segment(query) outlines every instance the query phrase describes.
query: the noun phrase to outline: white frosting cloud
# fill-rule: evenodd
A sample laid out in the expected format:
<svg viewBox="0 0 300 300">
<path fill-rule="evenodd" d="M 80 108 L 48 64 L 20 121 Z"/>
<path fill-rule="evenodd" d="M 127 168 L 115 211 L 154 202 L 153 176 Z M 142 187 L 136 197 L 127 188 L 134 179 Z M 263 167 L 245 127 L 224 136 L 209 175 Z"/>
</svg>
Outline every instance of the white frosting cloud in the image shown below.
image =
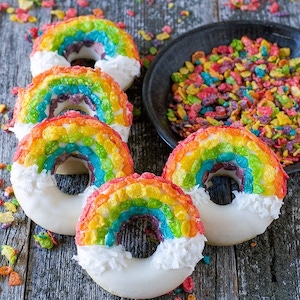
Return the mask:
<svg viewBox="0 0 300 300">
<path fill-rule="evenodd" d="M 185 268 L 185 267 L 194 269 L 196 264 L 203 258 L 202 253 L 206 239 L 203 235 L 197 234 L 194 238 L 188 238 L 184 237 L 180 238 L 169 239 L 159 244 L 155 253 L 147 259 L 149 262 L 149 267 L 154 269 L 171 270 Z M 133 258 L 130 252 L 126 251 L 122 245 L 114 246 L 110 248 L 104 246 L 93 245 L 89 246 L 77 246 L 77 254 L 74 258 L 83 269 L 87 270 L 89 274 L 100 274 L 107 270 L 114 270 L 121 271 L 129 265 L 129 261 L 133 259 L 136 265 L 144 259 L 137 259 Z"/>
<path fill-rule="evenodd" d="M 232 191 L 235 197 L 232 201 L 237 203 L 239 209 L 246 209 L 257 214 L 262 218 L 271 217 L 275 219 L 279 217 L 281 206 L 283 205 L 283 201 L 279 200 L 277 196 L 264 196 L 256 194 L 249 194 L 244 192 Z"/>
<path fill-rule="evenodd" d="M 31 69 L 31 73 L 33 77 L 34 77 L 43 72 L 53 67 L 54 66 L 71 66 L 70 62 L 67 61 L 64 57 L 53 51 L 36 51 L 32 57 L 30 57 Z"/>
<path fill-rule="evenodd" d="M 126 56 L 118 55 L 112 57 L 107 56 L 103 59 L 96 60 L 95 68 L 99 68 L 103 71 L 110 75 L 120 86 L 122 90 L 126 90 L 132 83 L 135 77 L 140 76 L 140 62 L 134 58 L 130 58 Z M 36 51 L 31 58 L 30 56 L 31 70 L 32 76 L 35 76 L 55 66 L 71 66 L 70 62 L 62 56 L 56 52 L 52 51 Z"/>
<path fill-rule="evenodd" d="M 111 248 L 103 246 L 94 245 L 90 246 L 77 246 L 77 256 L 73 257 L 83 269 L 87 270 L 91 274 L 102 274 L 105 270 L 110 269 L 120 271 L 127 266 L 126 260 L 131 259 L 132 257 L 131 253 L 125 250 L 122 245 L 115 246 Z"/>
<path fill-rule="evenodd" d="M 104 60 L 99 60 L 95 63 L 95 67 L 97 67 L 111 76 L 120 86 L 125 91 L 131 84 L 135 77 L 140 76 L 140 62 L 135 59 L 124 56 L 118 55 L 112 58 L 108 57 Z"/>
<path fill-rule="evenodd" d="M 178 269 L 186 267 L 194 268 L 197 263 L 203 258 L 202 252 L 205 244 L 206 238 L 202 235 L 198 234 L 192 238 L 187 238 L 185 237 L 165 240 L 163 243 L 159 244 L 156 251 L 153 255 L 153 267 L 157 269 L 161 268 L 165 270 L 174 269 Z"/>
<path fill-rule="evenodd" d="M 265 196 L 257 194 L 251 194 L 243 192 L 233 191 L 235 197 L 230 205 L 237 207 L 237 209 L 242 210 L 247 210 L 255 213 L 262 218 L 266 218 L 271 217 L 276 220 L 279 216 L 281 207 L 283 203 L 276 195 L 270 196 Z M 209 193 L 203 188 L 196 185 L 189 191 L 184 191 L 191 196 L 195 204 L 198 208 L 209 203 L 207 202 L 211 201 Z"/>
</svg>

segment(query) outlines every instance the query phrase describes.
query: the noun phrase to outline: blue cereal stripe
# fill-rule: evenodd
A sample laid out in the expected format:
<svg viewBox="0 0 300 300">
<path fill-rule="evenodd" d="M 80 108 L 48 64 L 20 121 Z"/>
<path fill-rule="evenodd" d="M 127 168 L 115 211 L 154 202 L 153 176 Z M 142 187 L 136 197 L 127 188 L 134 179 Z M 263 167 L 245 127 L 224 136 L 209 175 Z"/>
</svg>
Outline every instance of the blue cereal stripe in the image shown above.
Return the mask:
<svg viewBox="0 0 300 300">
<path fill-rule="evenodd" d="M 70 154 L 74 153 L 74 155 L 79 154 L 85 157 L 90 163 L 93 168 L 94 169 L 90 171 L 94 174 L 94 181 L 91 183 L 97 187 L 99 187 L 105 183 L 105 177 L 106 173 L 103 169 L 101 158 L 98 156 L 96 154 L 90 147 L 86 146 L 79 146 L 75 143 L 71 143 L 63 147 L 59 147 L 56 151 L 49 155 L 47 157 L 42 168 L 48 171 L 52 170 L 54 168 L 57 158 L 61 156 L 65 153 Z"/>
<path fill-rule="evenodd" d="M 168 220 L 164 214 L 160 209 L 154 209 L 143 206 L 139 206 L 131 205 L 126 211 L 122 211 L 119 215 L 111 224 L 111 226 L 105 238 L 105 244 L 110 247 L 114 245 L 116 237 L 117 232 L 119 231 L 123 224 L 130 220 L 133 216 L 145 216 L 149 215 L 159 221 L 160 227 L 159 229 L 164 239 L 173 239 L 174 235 L 171 230 L 168 224 Z"/>
<path fill-rule="evenodd" d="M 103 102 L 88 86 L 84 85 L 72 85 L 60 84 L 52 88 L 52 94 L 50 93 L 51 97 L 53 95 L 51 94 L 60 95 L 69 95 L 67 94 L 75 95 L 80 93 L 89 98 L 96 108 L 97 108 L 96 111 L 98 119 L 105 123 L 107 121 L 104 113 Z M 47 99 L 47 104 L 49 104 L 48 100 Z M 46 96 L 49 97 L 49 95 Z"/>
<path fill-rule="evenodd" d="M 78 44 L 79 42 L 90 41 L 96 43 L 100 43 L 104 46 L 104 50 L 105 54 L 111 57 L 114 57 L 116 52 L 116 47 L 112 41 L 110 40 L 105 31 L 100 31 L 96 30 L 90 31 L 92 32 L 84 33 L 85 32 L 78 30 L 75 36 L 71 36 L 65 37 L 58 50 L 58 54 L 62 56 L 64 56 L 66 49 L 70 46 L 74 44 Z"/>
<path fill-rule="evenodd" d="M 252 193 L 253 191 L 253 176 L 251 168 L 249 166 L 247 158 L 238 154 L 232 152 L 228 152 L 226 153 L 221 153 L 217 156 L 215 160 L 213 159 L 208 159 L 202 163 L 199 169 L 196 174 L 196 184 L 200 186 L 200 187 L 204 187 L 205 179 L 206 181 L 205 176 L 207 173 L 211 173 L 215 164 L 218 163 L 231 162 L 235 162 L 238 167 L 244 170 L 244 192 L 247 193 Z"/>
</svg>

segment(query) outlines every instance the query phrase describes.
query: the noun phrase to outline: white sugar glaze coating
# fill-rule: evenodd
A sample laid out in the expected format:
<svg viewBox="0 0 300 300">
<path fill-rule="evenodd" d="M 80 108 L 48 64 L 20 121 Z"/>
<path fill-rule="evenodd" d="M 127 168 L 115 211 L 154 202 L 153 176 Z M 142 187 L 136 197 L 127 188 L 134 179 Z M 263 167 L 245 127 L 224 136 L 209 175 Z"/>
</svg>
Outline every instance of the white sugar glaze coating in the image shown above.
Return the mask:
<svg viewBox="0 0 300 300">
<path fill-rule="evenodd" d="M 189 191 L 184 191 L 191 196 L 195 205 L 201 213 L 201 219 L 204 225 L 209 244 L 227 246 L 241 243 L 263 233 L 272 222 L 273 220 L 278 218 L 280 213 L 280 209 L 284 202 L 275 196 L 268 197 L 255 194 L 246 194 L 248 193 L 233 191 L 235 197 L 231 203 L 226 205 L 218 205 L 211 200 L 209 195 L 204 188 L 200 188 L 196 187 Z"/>
<path fill-rule="evenodd" d="M 40 173 L 38 173 L 36 164 L 31 167 L 25 167 L 15 162 L 12 165 L 11 176 L 11 180 L 15 195 L 26 215 L 37 224 L 46 229 L 59 234 L 66 235 L 75 235 L 75 229 L 78 219 L 86 200 L 87 196 L 93 192 L 96 188 L 95 186 L 88 186 L 82 193 L 75 195 L 69 195 L 60 191 L 56 184 L 54 176 L 44 170 Z"/>
<path fill-rule="evenodd" d="M 187 277 L 191 275 L 198 261 L 202 259 L 202 253 L 206 239 L 203 235 L 198 234 L 192 238 L 183 238 L 171 240 L 167 240 L 159 244 L 153 255 L 147 258 L 140 259 L 132 257 L 131 253 L 127 251 L 120 245 L 111 248 L 97 245 L 89 246 L 77 246 L 77 256 L 74 257 L 78 262 L 88 273 L 96 283 L 111 293 L 123 297 L 139 299 L 147 299 L 157 297 L 165 294 L 171 291 L 180 285 Z"/>
<path fill-rule="evenodd" d="M 133 58 L 117 55 L 116 57 L 110 58 L 106 60 L 96 58 L 94 67 L 97 67 L 111 76 L 120 86 L 123 91 L 129 88 L 136 77 L 140 76 L 140 62 Z M 31 73 L 33 77 L 55 66 L 71 66 L 70 62 L 62 56 L 56 52 L 46 51 L 37 51 L 30 57 Z M 74 60 L 78 57 L 82 57 L 82 55 L 87 58 L 91 57 L 90 48 L 83 48 L 84 51 L 72 56 Z"/>
</svg>

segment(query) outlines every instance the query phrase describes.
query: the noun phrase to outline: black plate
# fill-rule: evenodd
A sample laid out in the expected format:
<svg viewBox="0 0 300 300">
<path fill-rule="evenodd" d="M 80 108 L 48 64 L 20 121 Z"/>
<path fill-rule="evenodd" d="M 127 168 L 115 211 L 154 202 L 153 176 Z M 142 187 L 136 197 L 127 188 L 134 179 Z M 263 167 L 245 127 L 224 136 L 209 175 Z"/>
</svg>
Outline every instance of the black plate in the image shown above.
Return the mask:
<svg viewBox="0 0 300 300">
<path fill-rule="evenodd" d="M 171 86 L 172 85 L 171 78 L 172 73 L 178 71 L 183 65 L 186 60 L 191 60 L 191 55 L 196 51 L 201 50 L 208 54 L 215 47 L 221 45 L 227 45 L 235 38 L 240 38 L 245 35 L 253 39 L 262 37 L 273 43 L 277 43 L 281 47 L 290 47 L 292 57 L 300 57 L 300 31 L 296 29 L 287 26 L 269 22 L 253 21 L 224 21 L 210 24 L 196 28 L 181 35 L 168 44 L 154 59 L 146 73 L 144 80 L 142 94 L 143 102 L 149 117 L 160 137 L 173 149 L 181 139 L 176 133 L 171 130 L 169 122 L 166 116 L 168 106 L 172 99 Z"/>
</svg>

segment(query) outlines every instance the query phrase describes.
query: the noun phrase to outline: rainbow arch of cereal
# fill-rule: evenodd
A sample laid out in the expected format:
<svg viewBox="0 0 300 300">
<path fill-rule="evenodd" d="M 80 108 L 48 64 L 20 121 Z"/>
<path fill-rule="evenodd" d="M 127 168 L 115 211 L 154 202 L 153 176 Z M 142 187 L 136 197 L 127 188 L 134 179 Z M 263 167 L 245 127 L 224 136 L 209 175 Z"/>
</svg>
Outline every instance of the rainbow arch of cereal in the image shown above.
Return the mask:
<svg viewBox="0 0 300 300">
<path fill-rule="evenodd" d="M 126 90 L 133 82 L 136 77 L 140 75 L 141 62 L 137 48 L 130 34 L 116 25 L 114 22 L 91 15 L 75 17 L 67 20 L 60 21 L 49 26 L 34 42 L 33 48 L 30 55 L 31 75 L 35 76 L 55 66 L 89 65 L 93 64 L 93 68 L 99 68 L 111 76 L 120 85 L 121 89 Z"/>
<path fill-rule="evenodd" d="M 241 179 L 240 190 L 249 194 L 253 193 L 268 196 L 276 195 L 280 200 L 286 195 L 286 174 L 275 155 L 269 147 L 252 134 L 240 128 L 220 127 L 209 127 L 198 131 L 191 135 L 181 143 L 174 149 L 167 162 L 163 172 L 163 176 L 187 190 L 197 185 L 204 187 L 210 173 L 216 172 L 221 168 L 235 168 L 236 177 Z"/>
<path fill-rule="evenodd" d="M 83 212 L 77 225 L 76 242 L 77 246 L 98 245 L 111 247 L 117 244 L 116 235 L 121 230 L 121 226 L 134 216 L 149 216 L 157 225 L 157 236 L 161 242 L 165 240 L 184 237 L 190 238 L 195 237 L 198 233 L 202 235 L 204 231 L 198 211 L 192 202 L 191 198 L 180 189 L 166 180 L 148 173 L 141 175 L 135 174 L 119 179 L 115 179 L 102 186 L 89 197 Z"/>
<path fill-rule="evenodd" d="M 67 56 L 68 48 L 77 43 L 87 44 L 94 43 L 99 43 L 103 45 L 105 55 L 111 57 L 115 56 L 116 54 L 139 60 L 139 57 L 137 49 L 130 35 L 123 30 L 116 26 L 114 22 L 108 20 L 97 18 L 96 16 L 90 15 L 88 16 L 82 16 L 53 24 L 35 41 L 31 56 L 38 51 L 53 51 L 62 56 Z"/>
<path fill-rule="evenodd" d="M 111 128 L 97 119 L 92 117 L 82 115 L 71 110 L 64 115 L 46 120 L 36 125 L 26 137 L 21 140 L 15 153 L 13 163 L 18 164 L 26 168 L 36 166 L 39 174 L 43 171 L 53 173 L 57 165 L 63 162 L 72 156 L 86 161 L 91 174 L 90 183 L 95 186 L 98 187 L 107 181 L 113 178 L 120 177 L 133 173 L 133 162 L 127 145 L 123 142 L 118 134 Z"/>
<path fill-rule="evenodd" d="M 120 297 L 139 299 L 148 299 L 160 296 L 179 286 L 193 271 L 196 265 L 202 258 L 202 253 L 206 239 L 202 223 L 197 209 L 194 205 L 190 196 L 184 193 L 181 189 L 162 177 L 149 173 L 134 174 L 118 179 L 114 179 L 105 184 L 89 196 L 77 224 L 75 240 L 77 248 L 77 254 L 76 259 L 81 267 L 86 270 L 93 280 L 103 288 Z M 160 242 L 152 255 L 145 258 L 136 258 L 122 246 L 120 241 L 123 233 L 122 227 L 132 216 L 147 218 L 151 222 Z"/>
<path fill-rule="evenodd" d="M 47 118 L 53 117 L 60 113 L 62 109 L 70 107 L 74 109 L 78 108 L 83 110 L 88 114 L 98 118 L 101 121 L 111 126 L 115 129 L 123 136 L 126 142 L 129 134 L 125 128 L 130 128 L 132 121 L 132 105 L 127 99 L 126 94 L 122 91 L 117 83 L 108 75 L 98 69 L 77 66 L 69 67 L 60 67 L 56 66 L 34 77 L 31 84 L 24 89 L 20 89 L 14 110 L 13 120 L 9 126 L 14 127 L 17 135 L 19 127 L 26 124 L 29 131 L 35 123 L 36 124 Z M 21 130 L 21 138 L 24 132 Z"/>
</svg>

